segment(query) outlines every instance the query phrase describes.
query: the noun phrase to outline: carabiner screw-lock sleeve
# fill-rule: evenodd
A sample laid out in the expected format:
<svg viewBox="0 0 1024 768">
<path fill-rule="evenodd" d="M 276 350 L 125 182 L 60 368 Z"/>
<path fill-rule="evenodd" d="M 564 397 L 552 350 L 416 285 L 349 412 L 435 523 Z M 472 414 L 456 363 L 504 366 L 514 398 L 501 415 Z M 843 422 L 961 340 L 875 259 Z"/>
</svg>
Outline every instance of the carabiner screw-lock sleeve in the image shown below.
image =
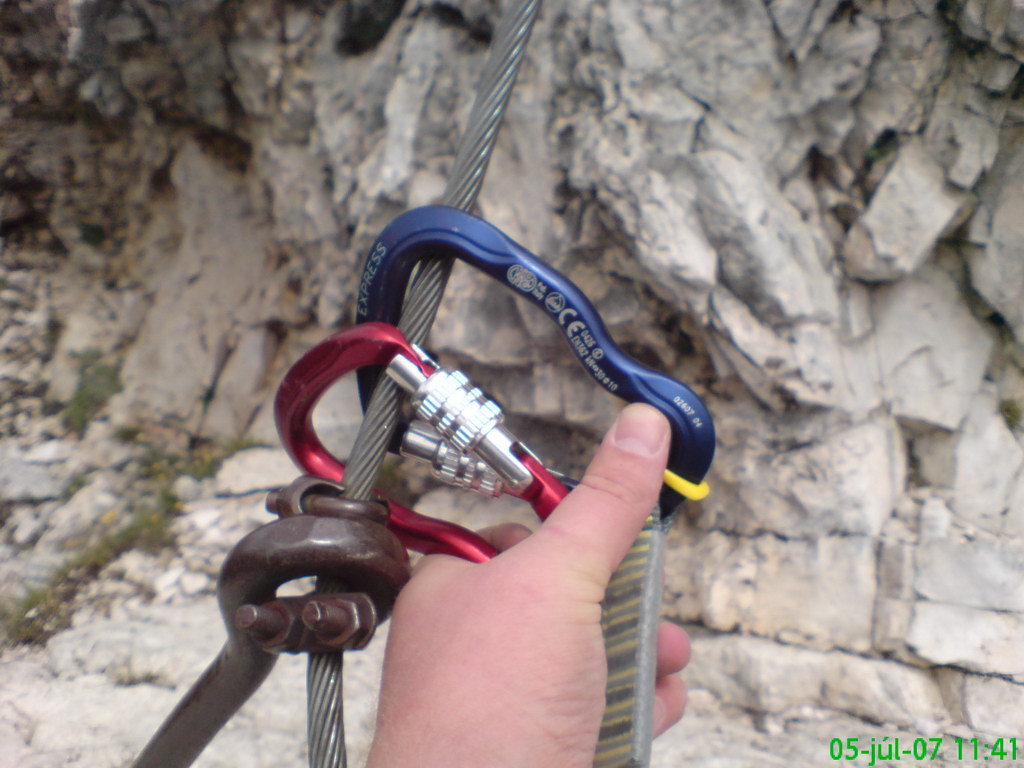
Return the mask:
<svg viewBox="0 0 1024 768">
<path fill-rule="evenodd" d="M 418 417 L 429 424 L 457 450 L 463 453 L 474 453 L 498 474 L 510 490 L 521 492 L 529 488 L 534 481 L 534 476 L 515 453 L 516 438 L 501 425 L 502 413 L 498 405 L 484 396 L 481 390 L 472 386 L 462 372 L 440 369 L 428 377 L 424 375 L 420 367 L 403 356 L 396 356 L 386 368 L 386 374 L 410 394 L 410 399 Z"/>
<path fill-rule="evenodd" d="M 498 497 L 504 492 L 504 485 L 499 475 L 485 462 L 455 448 L 445 440 L 425 422 L 417 420 L 411 423 L 402 437 L 400 452 L 402 456 L 425 462 L 431 466 L 433 476 L 448 485 L 474 491 L 489 497 Z"/>
</svg>

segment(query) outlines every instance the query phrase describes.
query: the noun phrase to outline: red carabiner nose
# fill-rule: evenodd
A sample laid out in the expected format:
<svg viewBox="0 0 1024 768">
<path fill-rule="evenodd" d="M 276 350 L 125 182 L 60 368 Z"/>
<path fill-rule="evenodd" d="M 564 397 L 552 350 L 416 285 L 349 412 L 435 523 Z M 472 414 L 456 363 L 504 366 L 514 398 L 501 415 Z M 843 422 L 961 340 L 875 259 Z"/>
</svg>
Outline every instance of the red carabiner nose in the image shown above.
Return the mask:
<svg viewBox="0 0 1024 768">
<path fill-rule="evenodd" d="M 366 366 L 386 366 L 399 354 L 411 362 L 427 379 L 438 370 L 423 359 L 397 328 L 385 323 L 374 322 L 361 324 L 333 335 L 307 352 L 287 373 L 275 399 L 275 421 L 284 446 L 292 460 L 308 474 L 338 482 L 344 477 L 345 465 L 329 452 L 319 439 L 312 422 L 313 409 L 320 398 L 332 384 L 347 373 Z M 454 524 L 420 515 L 386 498 L 391 514 L 389 526 L 409 548 L 424 552 L 443 552 L 476 561 L 487 560 L 497 551 L 475 534 Z M 527 488 L 513 494 L 529 502 L 541 519 L 545 519 L 569 491 L 534 457 L 524 451 L 517 457 L 533 479 Z"/>
<path fill-rule="evenodd" d="M 296 464 L 309 474 L 340 482 L 345 466 L 323 446 L 314 429 L 312 417 L 316 403 L 332 384 L 345 375 L 362 367 L 387 365 L 396 355 L 402 355 L 417 365 L 427 377 L 436 370 L 428 363 L 422 360 L 400 330 L 390 324 L 375 322 L 349 328 L 331 336 L 308 351 L 290 369 L 279 387 L 275 400 L 275 422 L 285 450 Z"/>
<path fill-rule="evenodd" d="M 529 454 L 523 454 L 518 457 L 534 478 L 533 484 L 524 492 L 516 495 L 529 502 L 540 519 L 545 520 L 569 492 L 565 485 L 549 472 L 537 458 Z"/>
<path fill-rule="evenodd" d="M 343 481 L 345 465 L 330 453 L 319 440 L 312 422 L 313 411 L 319 399 L 336 380 L 355 369 L 370 365 L 385 365 L 400 353 L 418 365 L 426 376 L 434 372 L 433 367 L 421 360 L 403 334 L 396 327 L 383 323 L 367 323 L 335 334 L 308 351 L 287 373 L 275 396 L 275 421 L 285 450 L 296 464 L 308 474 L 337 482 Z M 454 524 L 422 515 L 378 494 L 389 507 L 389 526 L 407 548 L 427 554 L 440 553 L 453 555 L 476 562 L 484 562 L 499 553 L 494 547 L 474 533 Z"/>
</svg>

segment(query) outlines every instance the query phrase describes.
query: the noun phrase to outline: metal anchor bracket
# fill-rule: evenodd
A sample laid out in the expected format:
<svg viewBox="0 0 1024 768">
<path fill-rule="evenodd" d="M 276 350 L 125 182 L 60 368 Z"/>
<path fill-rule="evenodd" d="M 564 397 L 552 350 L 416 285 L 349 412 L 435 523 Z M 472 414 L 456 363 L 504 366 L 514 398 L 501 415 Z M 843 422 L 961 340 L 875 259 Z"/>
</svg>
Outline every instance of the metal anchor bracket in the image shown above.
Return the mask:
<svg viewBox="0 0 1024 768">
<path fill-rule="evenodd" d="M 264 650 L 274 653 L 327 653 L 361 649 L 369 643 L 378 625 L 377 611 L 372 600 L 364 593 L 330 593 L 280 598 L 260 604 L 246 604 L 239 607 L 235 613 L 234 622 L 236 628 L 246 632 Z"/>
<path fill-rule="evenodd" d="M 229 636 L 220 653 L 172 712 L 133 764 L 133 768 L 186 768 L 268 676 L 280 652 L 333 652 L 365 646 L 379 621 L 387 617 L 400 589 L 409 578 L 408 556 L 403 545 L 383 524 L 388 515 L 382 503 L 344 499 L 341 487 L 315 478 L 301 477 L 288 488 L 268 495 L 268 508 L 282 516 L 247 535 L 232 548 L 223 565 L 218 584 L 218 602 Z M 283 583 L 302 577 L 327 578 L 351 591 L 339 594 L 319 594 L 296 598 L 276 598 L 276 591 Z"/>
</svg>

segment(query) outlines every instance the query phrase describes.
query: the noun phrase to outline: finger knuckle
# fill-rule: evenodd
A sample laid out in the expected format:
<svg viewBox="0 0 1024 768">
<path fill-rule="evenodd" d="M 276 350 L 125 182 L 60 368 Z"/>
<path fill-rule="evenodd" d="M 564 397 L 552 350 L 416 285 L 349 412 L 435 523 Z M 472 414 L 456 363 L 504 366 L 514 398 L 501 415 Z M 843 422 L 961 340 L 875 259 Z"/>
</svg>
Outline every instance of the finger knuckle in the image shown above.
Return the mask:
<svg viewBox="0 0 1024 768">
<path fill-rule="evenodd" d="M 639 489 L 630 484 L 601 472 L 590 472 L 583 477 L 580 484 L 592 492 L 605 497 L 618 504 L 628 507 L 632 507 L 645 503 L 645 494 Z"/>
</svg>

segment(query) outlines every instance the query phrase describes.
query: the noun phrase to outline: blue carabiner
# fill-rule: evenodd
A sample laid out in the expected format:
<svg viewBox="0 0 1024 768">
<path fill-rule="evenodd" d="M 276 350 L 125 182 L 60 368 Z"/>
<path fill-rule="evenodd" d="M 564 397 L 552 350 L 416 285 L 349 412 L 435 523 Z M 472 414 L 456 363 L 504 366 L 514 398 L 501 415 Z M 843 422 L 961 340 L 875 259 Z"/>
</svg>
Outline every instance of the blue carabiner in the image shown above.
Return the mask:
<svg viewBox="0 0 1024 768">
<path fill-rule="evenodd" d="M 701 399 L 686 385 L 631 358 L 614 343 L 594 306 L 570 280 L 485 221 L 458 209 L 442 206 L 429 206 L 411 210 L 397 217 L 383 230 L 369 253 L 360 283 L 357 301 L 357 322 L 379 321 L 397 323 L 412 270 L 421 258 L 442 254 L 453 256 L 476 268 L 537 305 L 560 327 L 568 344 L 589 375 L 611 393 L 627 401 L 647 403 L 659 409 L 671 422 L 673 435 L 665 481 L 672 492 L 662 496 L 662 508 L 669 513 L 682 497 L 700 499 L 708 492 L 704 480 L 715 451 L 715 434 L 712 419 Z M 360 395 L 365 408 L 377 380 L 373 370 L 363 369 L 359 372 Z"/>
</svg>

